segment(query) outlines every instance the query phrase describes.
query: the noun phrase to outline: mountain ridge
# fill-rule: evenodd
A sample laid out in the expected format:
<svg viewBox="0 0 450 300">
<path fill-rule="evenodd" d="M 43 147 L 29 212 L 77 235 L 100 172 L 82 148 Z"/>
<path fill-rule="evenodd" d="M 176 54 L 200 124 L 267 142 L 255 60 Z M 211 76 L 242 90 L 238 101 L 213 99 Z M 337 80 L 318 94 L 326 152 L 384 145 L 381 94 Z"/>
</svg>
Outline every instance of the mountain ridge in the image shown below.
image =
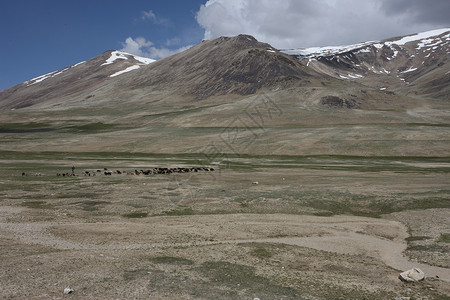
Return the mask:
<svg viewBox="0 0 450 300">
<path fill-rule="evenodd" d="M 394 90 L 398 92 L 426 95 L 437 98 L 442 97 L 450 97 L 450 91 L 448 83 L 450 79 L 450 67 L 449 63 L 450 45 L 450 28 L 441 29 L 378 41 L 366 42 L 347 46 L 327 47 L 318 47 L 306 49 L 294 49 L 282 51 L 298 58 L 304 64 L 320 73 L 346 80 L 355 80 L 369 86 Z"/>
<path fill-rule="evenodd" d="M 148 64 L 123 53 L 108 51 L 92 59 L 61 72 L 56 72 L 33 81 L 0 92 L 0 131 L 2 140 L 0 151 L 132 152 L 153 153 L 203 153 L 209 158 L 222 158 L 222 154 L 279 155 L 450 156 L 448 141 L 449 130 L 448 81 L 449 56 L 446 41 L 435 45 L 437 40 L 428 38 L 417 54 L 418 42 L 409 43 L 395 55 L 396 46 L 370 47 L 369 51 L 357 53 L 341 53 L 313 63 L 282 52 L 247 35 L 225 37 L 201 43 L 182 53 Z M 361 71 L 361 78 L 347 76 Z"/>
<path fill-rule="evenodd" d="M 328 81 L 332 78 L 355 81 L 367 86 L 380 89 L 389 89 L 406 94 L 411 93 L 429 95 L 433 97 L 448 97 L 450 93 L 448 85 L 450 78 L 448 58 L 450 45 L 450 27 L 423 33 L 340 47 L 325 47 L 291 50 L 278 50 L 247 35 L 241 35 L 234 37 L 225 37 L 203 42 L 181 53 L 156 61 L 115 50 L 109 50 L 94 58 L 29 80 L 21 84 L 0 91 L 0 109 L 17 109 L 45 103 L 56 103 L 59 99 L 68 98 L 72 95 L 83 95 L 92 98 L 99 90 L 110 94 L 115 90 L 130 91 L 134 89 L 143 89 L 149 92 L 160 90 L 178 90 L 180 95 L 188 98 L 200 100 L 215 96 L 230 94 L 245 95 L 253 94 L 262 89 L 281 89 L 297 85 L 306 85 L 311 81 Z M 418 50 L 423 51 L 419 56 Z"/>
</svg>

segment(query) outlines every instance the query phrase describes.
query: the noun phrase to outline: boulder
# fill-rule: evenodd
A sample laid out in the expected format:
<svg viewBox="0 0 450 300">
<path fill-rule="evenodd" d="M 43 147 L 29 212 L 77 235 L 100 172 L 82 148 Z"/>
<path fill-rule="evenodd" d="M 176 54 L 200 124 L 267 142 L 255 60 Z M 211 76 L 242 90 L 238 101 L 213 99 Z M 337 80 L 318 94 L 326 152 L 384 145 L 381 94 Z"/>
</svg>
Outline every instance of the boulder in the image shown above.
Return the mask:
<svg viewBox="0 0 450 300">
<path fill-rule="evenodd" d="M 66 294 L 70 294 L 74 292 L 74 290 L 69 286 L 67 286 L 64 290 L 64 292 L 62 293 Z"/>
<path fill-rule="evenodd" d="M 417 268 L 414 268 L 401 273 L 400 272 L 399 279 L 406 282 L 415 282 L 419 281 L 424 280 L 425 276 L 424 272 L 421 270 Z"/>
</svg>

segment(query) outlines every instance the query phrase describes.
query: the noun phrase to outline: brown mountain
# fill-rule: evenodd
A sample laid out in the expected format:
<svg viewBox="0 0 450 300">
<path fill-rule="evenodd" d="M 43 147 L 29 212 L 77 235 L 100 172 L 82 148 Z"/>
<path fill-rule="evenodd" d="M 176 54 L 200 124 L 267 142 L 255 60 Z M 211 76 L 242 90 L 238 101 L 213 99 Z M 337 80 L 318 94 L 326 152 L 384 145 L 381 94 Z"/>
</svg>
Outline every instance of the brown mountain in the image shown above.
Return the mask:
<svg viewBox="0 0 450 300">
<path fill-rule="evenodd" d="M 44 76 L 45 80 L 35 79 L 15 86 L 0 92 L 0 109 L 22 108 L 36 105 L 61 104 L 61 98 L 79 98 L 80 103 L 84 102 L 79 97 L 83 98 L 87 97 L 94 98 L 101 91 L 108 93 L 120 93 L 127 91 L 174 91 L 185 97 L 197 99 L 205 99 L 212 96 L 229 94 L 246 95 L 253 94 L 263 88 L 277 87 L 282 88 L 308 82 L 315 77 L 320 77 L 317 73 L 305 67 L 295 58 L 280 52 L 267 44 L 256 41 L 252 36 L 241 35 L 236 37 L 228 38 L 224 37 L 210 41 L 205 41 L 184 52 L 150 64 L 146 65 L 135 56 L 124 53 L 119 54 L 125 58 L 119 58 L 106 65 L 106 61 L 119 52 L 108 51 L 84 63 L 75 65 Z M 134 66 L 140 67 L 113 77 L 110 76 Z M 74 105 L 73 101 L 68 100 Z"/>
<path fill-rule="evenodd" d="M 194 47 L 182 53 L 166 58 L 138 71 L 133 78 L 124 78 L 122 87 L 127 88 L 142 88 L 151 86 L 155 89 L 177 89 L 187 96 L 192 96 L 198 99 L 205 99 L 213 96 L 230 94 L 247 95 L 255 93 L 262 88 L 279 87 L 286 87 L 308 81 L 314 76 L 319 77 L 315 73 L 305 67 L 297 60 L 276 50 L 268 44 L 258 42 L 253 37 L 246 35 L 240 35 L 232 38 L 224 37 L 209 41 L 205 41 Z"/>
<path fill-rule="evenodd" d="M 434 35 L 415 35 L 339 48 L 334 47 L 280 51 L 247 35 L 205 41 L 184 52 L 155 62 L 118 51 L 108 51 L 88 61 L 33 79 L 0 92 L 0 136 L 3 142 L 0 150 L 55 151 L 102 151 L 170 153 L 197 153 L 214 152 L 240 154 L 267 154 L 298 155 L 321 154 L 370 155 L 449 155 L 448 134 L 448 83 L 449 69 L 448 32 L 442 30 Z"/>
</svg>

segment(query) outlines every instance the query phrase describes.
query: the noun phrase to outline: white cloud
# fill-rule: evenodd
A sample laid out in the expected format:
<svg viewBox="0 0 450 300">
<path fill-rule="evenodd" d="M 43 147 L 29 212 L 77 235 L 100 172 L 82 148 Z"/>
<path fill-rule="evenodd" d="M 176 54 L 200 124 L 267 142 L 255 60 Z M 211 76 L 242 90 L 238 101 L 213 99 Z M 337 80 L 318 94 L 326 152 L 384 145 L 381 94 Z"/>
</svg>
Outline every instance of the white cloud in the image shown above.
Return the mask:
<svg viewBox="0 0 450 300">
<path fill-rule="evenodd" d="M 165 44 L 167 45 L 165 46 L 173 46 L 181 44 L 181 39 L 177 38 L 170 38 L 172 39 L 167 39 Z"/>
<path fill-rule="evenodd" d="M 180 48 L 174 49 L 163 47 L 156 47 L 151 41 L 147 41 L 144 37 L 138 37 L 134 39 L 132 37 L 128 37 L 122 45 L 124 47 L 120 50 L 122 51 L 139 56 L 151 58 L 156 60 L 161 59 L 186 50 L 193 46 L 192 45 L 184 46 Z"/>
<path fill-rule="evenodd" d="M 156 22 L 157 19 L 155 13 L 151 10 L 147 11 L 142 11 L 142 19 L 145 20 L 150 20 L 154 22 Z"/>
<path fill-rule="evenodd" d="M 348 44 L 370 40 L 377 40 L 436 28 L 437 22 L 433 23 L 428 19 L 412 4 L 418 1 L 409 2 L 405 0 L 389 0 L 389 3 L 402 2 L 402 10 L 388 9 L 387 0 L 285 0 L 281 1 L 265 0 L 208 0 L 200 9 L 197 14 L 197 21 L 205 30 L 204 39 L 212 39 L 221 36 L 232 36 L 243 33 L 252 35 L 260 41 L 267 42 L 278 48 L 286 48 Z M 440 3 L 449 3 L 448 0 L 431 0 L 429 6 Z M 446 26 L 450 25 L 448 20 Z M 427 15 L 431 14 L 427 10 Z"/>
<path fill-rule="evenodd" d="M 141 13 L 141 17 L 144 21 L 148 20 L 157 25 L 159 25 L 170 26 L 171 24 L 170 20 L 158 16 L 151 10 L 147 11 L 142 11 Z"/>
<path fill-rule="evenodd" d="M 145 49 L 153 45 L 153 43 L 149 41 L 148 42 L 145 38 L 139 37 L 135 39 L 128 37 L 125 42 L 126 43 L 122 43 L 123 48 L 120 50 L 131 54 L 132 54 L 140 56 L 145 56 Z"/>
</svg>

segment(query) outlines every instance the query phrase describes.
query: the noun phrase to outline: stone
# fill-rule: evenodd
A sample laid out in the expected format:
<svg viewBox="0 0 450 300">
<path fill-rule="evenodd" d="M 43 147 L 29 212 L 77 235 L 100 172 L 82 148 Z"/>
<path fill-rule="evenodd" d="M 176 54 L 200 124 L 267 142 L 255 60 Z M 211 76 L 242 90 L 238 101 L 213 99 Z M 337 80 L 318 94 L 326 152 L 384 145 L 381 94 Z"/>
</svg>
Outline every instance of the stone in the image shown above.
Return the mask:
<svg viewBox="0 0 450 300">
<path fill-rule="evenodd" d="M 400 272 L 399 279 L 406 282 L 415 282 L 419 281 L 424 280 L 425 276 L 424 272 L 417 268 L 414 268 L 401 273 Z"/>
<path fill-rule="evenodd" d="M 64 292 L 62 293 L 66 294 L 70 294 L 74 292 L 74 290 L 69 286 L 67 286 L 64 290 Z"/>
</svg>

